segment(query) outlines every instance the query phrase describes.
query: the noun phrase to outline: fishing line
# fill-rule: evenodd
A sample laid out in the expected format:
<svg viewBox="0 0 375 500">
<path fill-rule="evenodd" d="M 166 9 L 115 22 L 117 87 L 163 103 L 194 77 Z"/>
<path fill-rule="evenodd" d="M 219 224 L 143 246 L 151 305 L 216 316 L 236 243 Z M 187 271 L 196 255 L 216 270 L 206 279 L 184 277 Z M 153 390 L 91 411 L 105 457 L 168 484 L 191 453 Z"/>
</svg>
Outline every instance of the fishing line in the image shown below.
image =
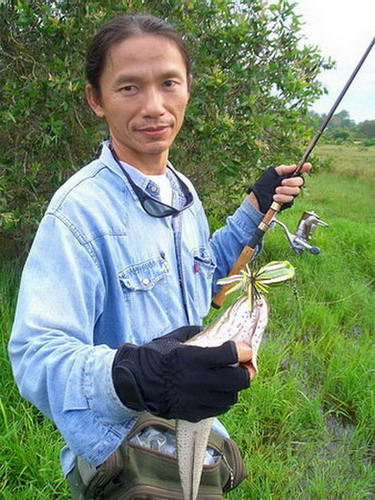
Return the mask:
<svg viewBox="0 0 375 500">
<path fill-rule="evenodd" d="M 296 288 L 297 295 L 296 300 L 298 301 L 302 301 L 309 304 L 318 305 L 330 305 L 342 302 L 347 300 L 356 295 L 360 293 L 365 289 L 370 287 L 375 281 L 375 278 L 374 278 L 359 289 L 356 291 L 346 296 L 336 300 L 332 301 L 323 302 L 307 300 L 302 297 L 298 295 L 298 292 Z M 296 287 L 296 280 L 294 284 Z M 292 286 L 293 288 L 293 282 L 291 282 Z"/>
</svg>

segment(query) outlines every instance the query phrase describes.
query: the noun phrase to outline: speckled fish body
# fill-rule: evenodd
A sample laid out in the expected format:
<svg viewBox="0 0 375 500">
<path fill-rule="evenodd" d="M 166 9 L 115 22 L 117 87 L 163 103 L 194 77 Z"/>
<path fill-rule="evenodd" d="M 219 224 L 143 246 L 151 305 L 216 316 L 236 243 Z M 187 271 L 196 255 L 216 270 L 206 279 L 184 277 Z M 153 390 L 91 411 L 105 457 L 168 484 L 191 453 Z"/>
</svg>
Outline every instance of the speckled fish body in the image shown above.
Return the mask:
<svg viewBox="0 0 375 500">
<path fill-rule="evenodd" d="M 245 342 L 251 345 L 253 354 L 252 364 L 257 371 L 257 352 L 268 321 L 268 306 L 266 301 L 262 296 L 257 302 L 251 313 L 249 310 L 247 297 L 242 297 L 235 302 L 219 316 L 206 328 L 187 342 L 187 344 L 203 347 L 213 347 L 222 345 L 225 341 Z M 177 420 L 176 425 L 177 447 L 181 484 L 185 500 L 196 500 L 198 492 L 209 435 L 214 419 L 210 418 L 193 423 L 182 420 Z"/>
</svg>

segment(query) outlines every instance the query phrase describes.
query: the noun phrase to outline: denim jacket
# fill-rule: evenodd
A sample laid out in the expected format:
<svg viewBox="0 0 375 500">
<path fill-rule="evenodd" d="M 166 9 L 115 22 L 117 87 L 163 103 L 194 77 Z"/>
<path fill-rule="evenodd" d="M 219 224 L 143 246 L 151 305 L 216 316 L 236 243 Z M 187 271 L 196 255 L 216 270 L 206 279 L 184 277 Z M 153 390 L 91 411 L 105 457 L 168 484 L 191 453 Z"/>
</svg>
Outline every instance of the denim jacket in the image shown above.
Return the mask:
<svg viewBox="0 0 375 500">
<path fill-rule="evenodd" d="M 194 196 L 194 205 L 174 217 L 154 218 L 145 213 L 119 166 L 112 157 L 108 144 L 104 143 L 100 157 L 72 176 L 55 194 L 39 227 L 23 272 L 15 318 L 9 348 L 15 378 L 21 394 L 54 421 L 68 444 L 62 452 L 62 465 L 65 475 L 73 467 L 75 455 L 79 455 L 95 465 L 102 463 L 120 444 L 133 424 L 136 413 L 122 405 L 112 385 L 111 369 L 116 347 L 125 342 L 144 344 L 183 325 L 201 324 L 208 311 L 217 279 L 226 275 L 243 246 L 248 241 L 262 216 L 246 199 L 223 228 L 210 237 L 208 225 L 202 205 L 191 183 L 183 176 Z M 155 196 L 157 185 L 132 166 L 124 164 L 135 183 Z M 184 203 L 174 175 L 170 174 L 175 206 Z"/>
</svg>

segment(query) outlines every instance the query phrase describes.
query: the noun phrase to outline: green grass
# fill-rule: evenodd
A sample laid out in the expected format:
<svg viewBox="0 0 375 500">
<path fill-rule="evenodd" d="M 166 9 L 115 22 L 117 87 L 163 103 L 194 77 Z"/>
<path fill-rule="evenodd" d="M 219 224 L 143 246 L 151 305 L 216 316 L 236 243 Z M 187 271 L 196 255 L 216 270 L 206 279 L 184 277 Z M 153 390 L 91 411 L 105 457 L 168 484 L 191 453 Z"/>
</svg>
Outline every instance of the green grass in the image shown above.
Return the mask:
<svg viewBox="0 0 375 500">
<path fill-rule="evenodd" d="M 247 480 L 236 490 L 228 495 L 230 500 L 307 499 L 348 500 L 371 499 L 375 497 L 374 446 L 375 411 L 374 388 L 375 264 L 375 217 L 373 213 L 375 177 L 375 148 L 364 149 L 324 145 L 319 147 L 320 157 L 334 156 L 331 166 L 308 178 L 304 196 L 298 199 L 293 209 L 282 213 L 279 218 L 294 229 L 302 210 L 314 210 L 329 224 L 329 228 L 319 228 L 313 242 L 321 247 L 322 253 L 317 256 L 306 253 L 298 255 L 291 251 L 281 229 L 277 227 L 266 235 L 263 252 L 258 260 L 259 265 L 272 260 L 287 259 L 297 268 L 298 302 L 288 286 L 272 291 L 270 296 L 271 314 L 269 326 L 259 354 L 260 372 L 249 391 L 243 392 L 237 405 L 223 417 L 223 421 L 244 452 L 249 475 Z M 16 266 L 3 264 L 0 270 L 0 361 L 1 365 L 0 390 L 0 498 L 33 500 L 68 499 L 69 494 L 59 468 L 59 452 L 63 442 L 54 426 L 19 396 L 11 375 L 6 346 L 14 312 L 19 270 Z"/>
<path fill-rule="evenodd" d="M 19 262 L 8 262 L 0 265 L 0 364 L 1 368 L 0 387 L 0 498 L 6 500 L 62 499 L 70 498 L 59 468 L 59 455 L 63 442 L 54 426 L 26 401 L 20 398 L 13 380 L 7 353 L 7 343 L 13 318 L 16 300 L 16 292 L 19 280 L 20 266 Z"/>
<path fill-rule="evenodd" d="M 259 263 L 286 258 L 297 268 L 298 303 L 287 286 L 270 292 L 271 317 L 266 337 L 260 349 L 260 372 L 250 390 L 242 394 L 240 404 L 224 416 L 224 421 L 244 450 L 250 478 L 240 488 L 227 497 L 231 499 L 346 499 L 354 500 L 375 498 L 374 443 L 375 417 L 375 371 L 373 334 L 375 322 L 375 216 L 373 212 L 375 179 L 375 148 L 362 149 L 324 145 L 319 148 L 319 156 L 323 158 L 334 157 L 331 167 L 307 178 L 305 195 L 296 202 L 294 209 L 281 214 L 278 218 L 294 229 L 303 210 L 314 210 L 329 224 L 329 228 L 318 228 L 313 242 L 322 248 L 318 257 L 307 253 L 297 255 L 291 251 L 281 229 L 276 227 L 265 236 L 264 250 Z"/>
</svg>

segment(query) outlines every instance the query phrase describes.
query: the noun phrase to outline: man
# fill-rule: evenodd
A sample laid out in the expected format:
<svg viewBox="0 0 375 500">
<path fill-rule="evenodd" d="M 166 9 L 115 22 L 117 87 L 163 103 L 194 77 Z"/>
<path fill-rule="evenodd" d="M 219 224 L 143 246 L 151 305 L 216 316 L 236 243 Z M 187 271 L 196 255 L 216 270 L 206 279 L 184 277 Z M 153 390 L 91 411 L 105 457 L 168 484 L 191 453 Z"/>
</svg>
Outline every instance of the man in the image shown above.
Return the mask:
<svg viewBox="0 0 375 500">
<path fill-rule="evenodd" d="M 257 226 L 272 200 L 289 203 L 299 194 L 302 177 L 278 178 L 294 171 L 296 166 L 281 166 L 264 176 L 223 228 L 210 237 L 203 208 L 191 183 L 168 162 L 169 150 L 182 125 L 192 83 L 189 55 L 181 38 L 169 24 L 150 16 L 122 16 L 105 25 L 92 41 L 87 57 L 87 100 L 96 115 L 107 121 L 110 139 L 103 144 L 99 157 L 68 180 L 55 194 L 40 225 L 23 273 L 16 315 L 9 349 L 15 377 L 21 393 L 54 421 L 67 442 L 61 456 L 64 475 L 70 474 L 79 456 L 94 466 L 99 466 L 120 446 L 140 411 L 147 410 L 157 416 L 195 421 L 225 412 L 236 400 L 238 391 L 248 387 L 251 375 L 246 367 L 233 364 L 251 361 L 251 347 L 228 342 L 219 348 L 204 349 L 180 344 L 196 332 L 207 314 L 217 279 L 227 275 L 235 260 Z M 217 421 L 214 429 L 225 435 L 224 427 Z M 307 172 L 311 166 L 307 163 L 302 170 Z"/>
</svg>

